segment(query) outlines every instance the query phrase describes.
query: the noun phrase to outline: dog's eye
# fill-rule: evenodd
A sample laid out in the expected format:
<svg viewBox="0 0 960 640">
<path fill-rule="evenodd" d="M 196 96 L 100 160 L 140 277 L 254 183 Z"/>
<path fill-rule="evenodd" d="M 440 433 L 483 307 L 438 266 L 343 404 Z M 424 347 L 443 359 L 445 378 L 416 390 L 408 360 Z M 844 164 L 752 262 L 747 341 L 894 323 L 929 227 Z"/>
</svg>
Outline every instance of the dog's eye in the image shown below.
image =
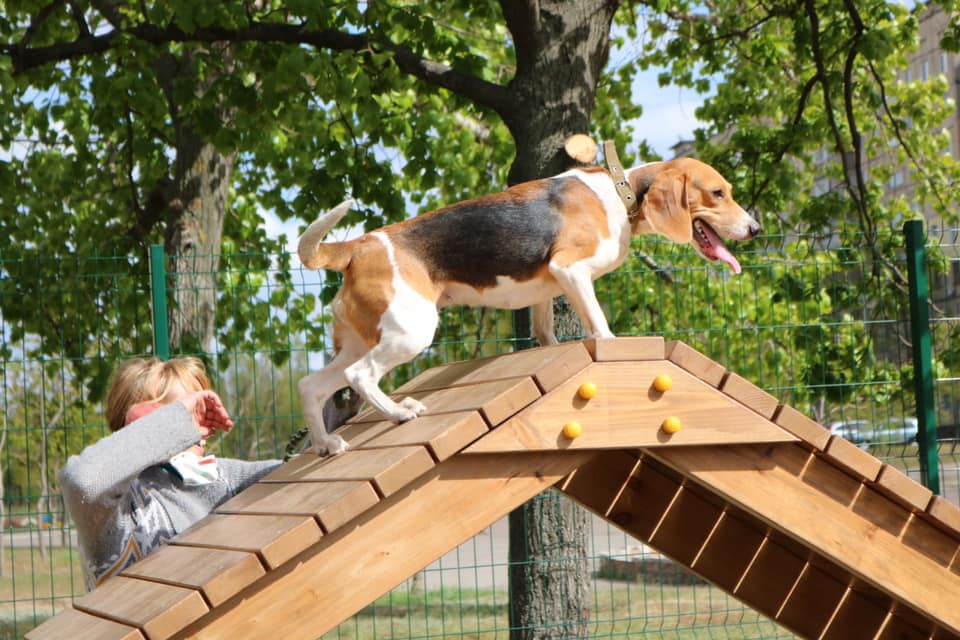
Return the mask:
<svg viewBox="0 0 960 640">
<path fill-rule="evenodd" d="M 712 193 L 713 197 L 719 199 L 723 199 L 724 195 L 724 191 L 720 189 L 716 189 L 712 191 Z"/>
</svg>

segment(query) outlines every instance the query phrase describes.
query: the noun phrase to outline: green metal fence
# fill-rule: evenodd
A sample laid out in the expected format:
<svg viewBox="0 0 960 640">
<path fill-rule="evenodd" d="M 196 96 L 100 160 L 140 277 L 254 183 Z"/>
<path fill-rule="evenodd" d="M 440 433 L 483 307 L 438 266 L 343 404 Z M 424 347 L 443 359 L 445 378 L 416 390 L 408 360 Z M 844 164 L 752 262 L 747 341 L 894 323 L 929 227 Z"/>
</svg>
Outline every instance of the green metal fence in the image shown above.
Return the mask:
<svg viewBox="0 0 960 640">
<path fill-rule="evenodd" d="M 918 409 L 913 390 L 912 342 L 908 288 L 896 278 L 908 272 L 906 251 L 890 264 L 876 264 L 859 247 L 862 239 L 830 236 L 764 237 L 737 248 L 745 272 L 736 278 L 693 255 L 690 250 L 650 239 L 640 241 L 625 265 L 596 284 L 614 332 L 620 335 L 658 335 L 686 342 L 915 478 L 935 460 L 940 494 L 957 503 L 960 480 L 960 265 L 958 230 L 939 230 L 926 239 L 925 269 L 930 275 L 929 335 L 933 406 Z M 18 637 L 84 591 L 70 525 L 62 510 L 54 475 L 67 456 L 106 433 L 101 399 L 108 374 L 122 358 L 163 351 L 167 324 L 180 322 L 191 310 L 178 307 L 177 275 L 164 272 L 162 255 L 40 257 L 27 252 L 0 258 L 0 351 L 3 358 L 3 429 L 0 439 L 3 514 L 0 535 L 0 637 Z M 322 365 L 329 347 L 325 311 L 336 284 L 297 267 L 289 255 L 224 255 L 207 285 L 214 295 L 215 336 L 186 350 L 203 355 L 238 426 L 212 447 L 218 455 L 249 458 L 280 458 L 290 434 L 300 426 L 296 380 Z M 790 634 L 598 519 L 589 541 L 592 581 L 585 613 L 594 637 L 709 638 L 782 638 Z M 336 638 L 509 638 L 506 523 L 499 522 L 328 634 Z M 510 312 L 459 308 L 446 311 L 434 345 L 418 359 L 394 372 L 384 383 L 388 388 L 439 362 L 507 352 L 518 346 Z M 938 439 L 923 465 L 916 438 L 919 414 L 928 408 L 938 424 Z M 546 494 L 537 508 L 569 508 L 556 495 Z M 904 247 L 900 229 L 876 240 Z"/>
</svg>

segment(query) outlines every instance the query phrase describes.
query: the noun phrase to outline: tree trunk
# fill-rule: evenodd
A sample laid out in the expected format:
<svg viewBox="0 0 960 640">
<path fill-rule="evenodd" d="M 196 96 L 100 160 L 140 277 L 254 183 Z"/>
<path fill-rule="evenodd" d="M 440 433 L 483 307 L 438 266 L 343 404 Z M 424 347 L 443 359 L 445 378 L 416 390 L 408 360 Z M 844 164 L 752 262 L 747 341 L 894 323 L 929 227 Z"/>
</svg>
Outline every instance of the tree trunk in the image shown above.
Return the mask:
<svg viewBox="0 0 960 640">
<path fill-rule="evenodd" d="M 609 54 L 609 31 L 618 2 L 566 2 L 559 0 L 525 3 L 502 0 L 501 4 L 517 49 L 517 73 L 510 87 L 517 99 L 510 113 L 500 113 L 516 141 L 517 153 L 508 178 L 511 184 L 560 173 L 571 165 L 563 146 L 569 135 L 588 132 L 598 81 Z M 532 640 L 587 637 L 589 617 L 589 575 L 588 566 L 589 516 L 585 510 L 552 490 L 509 514 L 510 622 L 512 640 Z M 558 338 L 578 336 L 583 332 L 580 322 L 564 299 L 555 301 L 555 330 Z M 518 344 L 529 343 L 529 312 L 524 310 L 514 315 Z"/>
</svg>

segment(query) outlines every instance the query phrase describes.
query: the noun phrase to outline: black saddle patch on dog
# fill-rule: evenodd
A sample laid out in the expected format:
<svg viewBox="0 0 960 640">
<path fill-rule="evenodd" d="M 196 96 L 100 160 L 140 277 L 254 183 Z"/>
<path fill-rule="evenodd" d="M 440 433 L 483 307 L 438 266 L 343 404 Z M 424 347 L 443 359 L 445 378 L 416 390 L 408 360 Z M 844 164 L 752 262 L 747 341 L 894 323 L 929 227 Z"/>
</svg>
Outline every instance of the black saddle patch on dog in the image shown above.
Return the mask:
<svg viewBox="0 0 960 640">
<path fill-rule="evenodd" d="M 547 263 L 562 224 L 560 205 L 566 179 L 550 179 L 523 184 L 503 192 L 458 203 L 421 216 L 404 225 L 394 240 L 424 258 L 433 281 L 456 281 L 478 288 L 495 287 L 498 276 L 506 276 L 523 282 L 534 277 Z"/>
</svg>

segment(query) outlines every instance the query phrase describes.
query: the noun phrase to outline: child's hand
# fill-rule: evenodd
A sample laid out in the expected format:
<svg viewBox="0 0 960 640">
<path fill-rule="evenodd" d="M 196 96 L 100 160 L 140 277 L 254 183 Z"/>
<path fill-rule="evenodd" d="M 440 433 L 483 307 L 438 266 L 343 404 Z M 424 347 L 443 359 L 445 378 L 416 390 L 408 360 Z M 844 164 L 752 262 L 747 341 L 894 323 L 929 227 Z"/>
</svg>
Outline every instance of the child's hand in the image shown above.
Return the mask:
<svg viewBox="0 0 960 640">
<path fill-rule="evenodd" d="M 217 429 L 228 433 L 234 424 L 218 395 L 210 389 L 196 392 L 190 393 L 179 399 L 193 416 L 196 425 L 203 439 L 211 437 Z"/>
</svg>

